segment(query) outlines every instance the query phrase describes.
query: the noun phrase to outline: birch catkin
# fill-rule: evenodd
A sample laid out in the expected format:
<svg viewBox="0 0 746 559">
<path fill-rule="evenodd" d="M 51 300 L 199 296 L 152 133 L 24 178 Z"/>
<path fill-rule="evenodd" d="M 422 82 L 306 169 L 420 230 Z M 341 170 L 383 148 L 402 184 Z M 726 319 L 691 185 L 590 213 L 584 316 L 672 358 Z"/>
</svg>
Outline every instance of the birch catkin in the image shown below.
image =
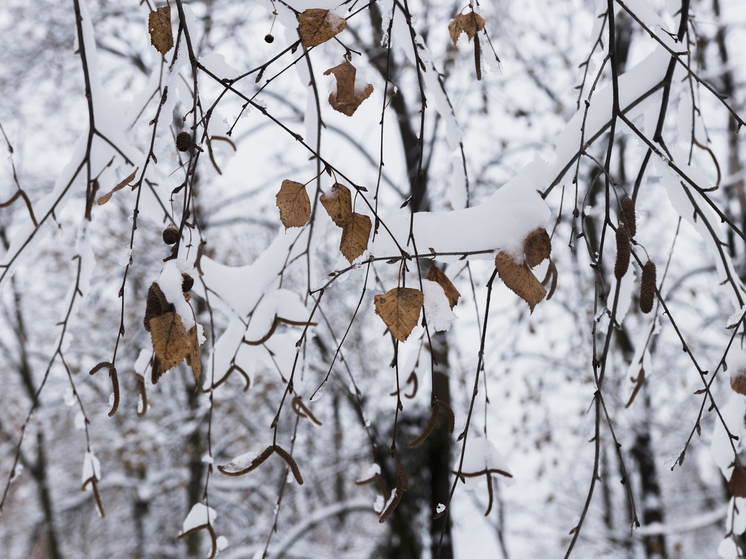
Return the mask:
<svg viewBox="0 0 746 559">
<path fill-rule="evenodd" d="M 649 259 L 642 269 L 641 287 L 640 296 L 640 309 L 642 313 L 649 313 L 652 309 L 656 291 L 656 269 L 655 264 L 651 261 Z"/>
<path fill-rule="evenodd" d="M 614 270 L 614 274 L 617 280 L 621 280 L 627 272 L 630 261 L 630 246 L 629 235 L 626 228 L 621 224 L 616 230 L 616 242 L 617 252 Z"/>
<path fill-rule="evenodd" d="M 636 220 L 635 205 L 633 199 L 626 197 L 621 201 L 622 219 L 628 230 L 630 238 L 636 236 Z"/>
</svg>

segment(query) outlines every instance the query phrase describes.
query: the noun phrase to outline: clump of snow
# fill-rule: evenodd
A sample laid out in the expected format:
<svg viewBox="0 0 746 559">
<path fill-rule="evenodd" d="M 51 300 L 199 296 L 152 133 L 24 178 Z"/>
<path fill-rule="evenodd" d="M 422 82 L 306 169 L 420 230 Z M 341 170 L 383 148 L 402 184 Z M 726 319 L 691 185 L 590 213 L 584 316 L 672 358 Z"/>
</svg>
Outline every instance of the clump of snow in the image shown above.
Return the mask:
<svg viewBox="0 0 746 559">
<path fill-rule="evenodd" d="M 346 19 L 330 10 L 325 18 L 331 29 L 334 33 L 338 33 L 342 31 L 346 25 Z"/>
<path fill-rule="evenodd" d="M 256 457 L 257 458 L 261 452 L 250 451 L 233 459 L 227 464 L 223 468 L 229 471 L 238 471 L 243 470 L 249 467 Z"/>
<path fill-rule="evenodd" d="M 65 392 L 64 397 L 64 401 L 67 406 L 72 406 L 76 403 L 76 399 L 72 387 L 68 387 Z"/>
<path fill-rule="evenodd" d="M 746 305 L 744 305 L 735 313 L 730 316 L 726 324 L 726 329 L 730 329 L 736 326 L 740 322 L 743 317 L 744 313 L 746 313 Z"/>
<path fill-rule="evenodd" d="M 363 480 L 372 478 L 372 477 L 381 472 L 380 467 L 377 463 L 374 463 L 370 465 L 370 466 L 360 479 L 364 479 Z"/>
<path fill-rule="evenodd" d="M 375 512 L 379 514 L 383 511 L 384 503 L 383 497 L 382 495 L 378 495 L 374 503 L 373 508 Z"/>
<path fill-rule="evenodd" d="M 507 473 L 510 473 L 505 460 L 491 441 L 483 437 L 476 437 L 467 443 L 465 452 L 462 471 L 465 473 L 475 473 L 484 471 L 490 469 L 497 469 Z M 480 476 L 476 478 L 466 478 L 466 485 L 474 487 L 476 482 L 484 481 L 486 478 Z M 503 478 L 508 480 L 511 478 Z"/>
<path fill-rule="evenodd" d="M 735 559 L 739 556 L 738 549 L 734 541 L 731 537 L 726 537 L 728 538 L 723 539 L 718 547 L 717 555 L 723 559 Z"/>
<path fill-rule="evenodd" d="M 81 430 L 85 429 L 85 417 L 83 413 L 79 410 L 76 414 L 74 422 L 75 423 L 75 427 L 77 430 Z"/>
<path fill-rule="evenodd" d="M 195 529 L 209 524 L 213 524 L 217 516 L 216 510 L 201 503 L 196 503 L 189 512 L 183 524 L 181 534 L 185 533 Z"/>
<path fill-rule="evenodd" d="M 82 477 L 82 483 L 84 484 L 93 477 L 97 480 L 101 479 L 100 470 L 100 461 L 94 456 L 93 452 L 87 452 L 84 457 L 84 461 Z"/>
<path fill-rule="evenodd" d="M 436 514 L 440 514 L 445 511 L 446 507 L 444 504 L 440 503 L 439 502 L 436 508 Z"/>
<path fill-rule="evenodd" d="M 436 282 L 424 279 L 422 282 L 422 289 L 424 297 L 424 309 L 428 325 L 436 331 L 449 331 L 454 321 L 458 318 L 452 310 L 448 299 L 441 285 Z"/>
<path fill-rule="evenodd" d="M 192 308 L 186 300 L 182 290 L 182 284 L 183 282 L 182 273 L 188 273 L 193 270 L 191 265 L 183 259 L 175 259 L 165 263 L 157 282 L 167 301 L 173 304 L 177 313 L 181 318 L 185 330 L 188 331 L 196 324 Z"/>
<path fill-rule="evenodd" d="M 228 547 L 229 543 L 226 537 L 222 536 L 219 536 L 216 540 L 216 544 L 218 551 L 222 551 L 224 549 Z"/>
<path fill-rule="evenodd" d="M 208 454 L 207 454 L 202 457 L 202 462 L 205 463 L 210 464 L 214 464 L 214 458 Z"/>
</svg>

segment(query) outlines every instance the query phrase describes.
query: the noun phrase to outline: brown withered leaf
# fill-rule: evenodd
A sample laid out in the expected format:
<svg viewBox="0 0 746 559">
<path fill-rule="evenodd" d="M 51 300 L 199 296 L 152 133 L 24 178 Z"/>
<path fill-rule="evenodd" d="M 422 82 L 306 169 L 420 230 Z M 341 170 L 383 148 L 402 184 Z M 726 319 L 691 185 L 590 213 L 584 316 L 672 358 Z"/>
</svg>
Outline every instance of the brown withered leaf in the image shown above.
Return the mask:
<svg viewBox="0 0 746 559">
<path fill-rule="evenodd" d="M 424 299 L 423 293 L 417 289 L 397 287 L 384 294 L 375 296 L 374 301 L 376 314 L 380 316 L 395 338 L 402 342 L 406 341 L 411 332 L 418 323 Z"/>
<path fill-rule="evenodd" d="M 470 12 L 466 14 L 459 14 L 448 26 L 449 32 L 454 45 L 456 45 L 461 33 L 465 33 L 470 41 L 477 33 L 483 29 L 485 22 L 484 18 L 483 18 L 475 12 Z"/>
<path fill-rule="evenodd" d="M 195 382 L 198 386 L 201 374 L 201 356 L 200 347 L 196 325 L 193 325 L 187 333 L 190 343 L 189 351 L 186 356 L 189 365 L 192 369 Z"/>
<path fill-rule="evenodd" d="M 180 316 L 176 312 L 171 311 L 150 320 L 151 335 L 154 352 L 159 364 L 159 369 L 158 373 L 162 374 L 181 362 L 190 352 L 192 344 L 189 336 L 184 327 Z"/>
<path fill-rule="evenodd" d="M 311 212 L 310 200 L 304 184 L 285 179 L 282 183 L 281 188 L 276 197 L 276 204 L 280 211 L 280 219 L 286 229 L 293 227 L 302 227 L 309 221 Z"/>
<path fill-rule="evenodd" d="M 151 44 L 164 56 L 174 45 L 171 23 L 170 6 L 164 6 L 155 11 L 151 11 L 149 15 L 149 31 L 151 38 Z"/>
<path fill-rule="evenodd" d="M 329 10 L 323 9 L 307 9 L 298 16 L 299 28 L 299 32 L 303 46 L 306 48 L 319 45 L 329 40 L 346 28 L 346 19 Z"/>
<path fill-rule="evenodd" d="M 350 62 L 345 60 L 345 62 L 324 72 L 324 76 L 332 74 L 335 76 L 337 87 L 336 93 L 331 93 L 328 100 L 332 108 L 348 116 L 352 116 L 362 102 L 368 98 L 374 90 L 372 84 L 367 84 L 364 88 L 357 90 L 355 86 L 356 74 L 356 69 Z"/>
<path fill-rule="evenodd" d="M 372 225 L 370 217 L 357 213 L 350 213 L 345 221 L 340 244 L 340 250 L 347 260 L 351 263 L 360 256 L 367 250 L 369 237 L 371 231 Z"/>
<path fill-rule="evenodd" d="M 742 395 L 746 395 L 746 371 L 742 370 L 738 370 L 736 373 L 732 374 L 730 381 L 731 386 L 732 390 Z"/>
<path fill-rule="evenodd" d="M 330 217 L 338 227 L 344 227 L 348 217 L 352 213 L 351 194 L 350 190 L 345 186 L 339 183 L 336 183 L 332 186 L 330 194 L 322 193 L 320 197 L 320 201 Z"/>
<path fill-rule="evenodd" d="M 547 231 L 543 228 L 537 228 L 528 235 L 524 242 L 524 252 L 526 262 L 530 268 L 533 268 L 550 256 L 551 252 L 551 242 Z"/>
<path fill-rule="evenodd" d="M 539 281 L 533 274 L 526 264 L 519 264 L 509 255 L 502 250 L 496 257 L 495 262 L 499 276 L 507 287 L 527 302 L 532 313 L 534 308 L 546 295 L 546 291 Z"/>
<path fill-rule="evenodd" d="M 456 305 L 460 297 L 460 293 L 441 269 L 433 265 L 428 272 L 426 279 L 438 283 L 443 289 L 447 298 L 448 298 L 451 310 Z"/>
<path fill-rule="evenodd" d="M 731 477 L 728 483 L 729 490 L 733 496 L 738 497 L 746 497 L 746 480 L 737 465 L 733 467 L 733 471 Z"/>
<path fill-rule="evenodd" d="M 365 88 L 356 93 L 352 103 L 346 103 L 338 101 L 334 94 L 330 94 L 328 101 L 331 107 L 337 111 L 349 116 L 353 116 L 359 106 L 371 95 L 374 90 L 373 86 L 370 84 L 366 84 Z"/>
<path fill-rule="evenodd" d="M 101 196 L 97 201 L 97 205 L 102 205 L 109 201 L 114 193 L 122 189 L 126 186 L 134 179 L 136 175 L 139 170 L 138 166 L 133 172 L 119 183 L 109 192 Z"/>
<path fill-rule="evenodd" d="M 337 84 L 336 98 L 339 103 L 349 103 L 353 102 L 355 94 L 355 89 L 356 67 L 346 60 L 343 63 L 324 72 L 324 75 L 334 74 Z"/>
</svg>

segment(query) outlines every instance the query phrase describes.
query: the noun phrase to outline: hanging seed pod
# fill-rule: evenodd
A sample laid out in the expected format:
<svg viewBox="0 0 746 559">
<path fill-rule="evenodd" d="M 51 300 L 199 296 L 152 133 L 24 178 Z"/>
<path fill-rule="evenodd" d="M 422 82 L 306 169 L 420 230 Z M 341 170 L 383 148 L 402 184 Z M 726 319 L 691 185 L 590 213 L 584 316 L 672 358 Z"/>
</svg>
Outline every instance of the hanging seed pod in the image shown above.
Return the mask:
<svg viewBox="0 0 746 559">
<path fill-rule="evenodd" d="M 634 237 L 636 234 L 636 220 L 635 205 L 633 199 L 626 197 L 621 201 L 621 206 L 623 223 L 627 227 L 630 237 Z"/>
<path fill-rule="evenodd" d="M 656 269 L 655 264 L 650 260 L 643 266 L 642 271 L 640 299 L 640 308 L 641 312 L 647 314 L 652 310 L 656 292 Z"/>
<path fill-rule="evenodd" d="M 274 42 L 274 38 L 272 34 L 269 33 L 265 35 L 264 40 L 266 43 L 270 44 Z"/>
<path fill-rule="evenodd" d="M 182 292 L 186 293 L 191 290 L 194 284 L 194 279 L 189 275 L 185 273 L 181 275 L 183 279 L 182 286 Z"/>
<path fill-rule="evenodd" d="M 164 243 L 168 245 L 172 245 L 176 243 L 179 239 L 179 233 L 178 229 L 173 224 L 169 224 L 169 226 L 163 231 L 162 235 Z"/>
<path fill-rule="evenodd" d="M 188 150 L 191 143 L 191 135 L 186 131 L 182 131 L 177 135 L 176 142 L 176 146 L 179 151 L 184 152 Z"/>
<path fill-rule="evenodd" d="M 614 270 L 614 274 L 617 280 L 621 280 L 627 272 L 630 261 L 630 245 L 629 236 L 626 228 L 621 224 L 616 230 L 616 242 L 617 252 Z"/>
</svg>

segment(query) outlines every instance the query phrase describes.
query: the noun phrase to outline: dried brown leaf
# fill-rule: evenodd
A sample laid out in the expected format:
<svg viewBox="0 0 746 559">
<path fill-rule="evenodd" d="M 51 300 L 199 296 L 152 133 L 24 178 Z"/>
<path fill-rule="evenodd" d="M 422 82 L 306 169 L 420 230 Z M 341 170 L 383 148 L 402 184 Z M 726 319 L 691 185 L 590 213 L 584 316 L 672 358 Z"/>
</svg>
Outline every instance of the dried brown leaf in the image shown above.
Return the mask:
<svg viewBox="0 0 746 559">
<path fill-rule="evenodd" d="M 342 17 L 329 10 L 323 9 L 307 9 L 298 16 L 299 28 L 299 32 L 303 46 L 306 48 L 324 43 L 342 31 L 346 28 L 346 20 Z"/>
<path fill-rule="evenodd" d="M 460 293 L 441 269 L 434 265 L 432 265 L 428 273 L 426 279 L 438 283 L 443 289 L 447 298 L 448 298 L 451 310 L 457 304 L 460 297 Z"/>
<path fill-rule="evenodd" d="M 735 465 L 730 479 L 728 483 L 728 488 L 732 495 L 736 497 L 746 497 L 746 480 L 737 465 Z"/>
<path fill-rule="evenodd" d="M 467 14 L 460 14 L 448 25 L 449 33 L 455 47 L 462 32 L 465 33 L 470 41 L 477 33 L 483 29 L 485 22 L 484 18 L 483 18 L 475 12 L 470 12 Z"/>
<path fill-rule="evenodd" d="M 538 228 L 530 233 L 526 238 L 524 242 L 524 252 L 526 262 L 530 268 L 533 268 L 550 256 L 551 252 L 551 241 L 547 231 L 543 228 Z"/>
<path fill-rule="evenodd" d="M 276 197 L 276 204 L 280 211 L 280 219 L 286 229 L 293 227 L 302 227 L 309 221 L 311 212 L 310 200 L 304 184 L 285 179 L 282 183 L 281 188 Z"/>
<path fill-rule="evenodd" d="M 191 349 L 191 340 L 184 327 L 180 316 L 176 312 L 171 311 L 150 320 L 151 335 L 153 347 L 158 363 L 158 371 L 159 375 L 167 371 L 180 362 L 188 355 Z"/>
<path fill-rule="evenodd" d="M 347 260 L 351 263 L 360 256 L 367 250 L 369 238 L 372 227 L 371 219 L 365 215 L 352 212 L 349 214 L 343 229 L 340 245 L 340 250 Z"/>
<path fill-rule="evenodd" d="M 731 376 L 730 382 L 732 390 L 742 395 L 746 395 L 746 371 L 740 370 L 737 373 Z"/>
<path fill-rule="evenodd" d="M 344 185 L 336 182 L 332 187 L 330 194 L 322 193 L 320 197 L 320 201 L 328 214 L 337 226 L 343 228 L 347 220 L 348 216 L 352 213 L 351 194 L 350 190 Z"/>
<path fill-rule="evenodd" d="M 339 103 L 353 103 L 355 95 L 355 89 L 356 67 L 346 60 L 343 63 L 324 72 L 324 76 L 332 74 L 335 76 L 337 85 L 336 98 Z"/>
<path fill-rule="evenodd" d="M 330 94 L 328 101 L 334 109 L 348 116 L 352 116 L 362 102 L 368 98 L 372 93 L 374 89 L 371 84 L 366 84 L 363 88 L 356 89 L 355 83 L 356 79 L 356 69 L 350 62 L 345 60 L 345 62 L 335 67 L 328 69 L 323 75 L 334 74 L 337 84 L 337 89 L 335 93 Z"/>
<path fill-rule="evenodd" d="M 413 329 L 418 323 L 424 299 L 422 292 L 416 289 L 396 287 L 385 294 L 374 296 L 375 311 L 382 319 L 396 339 L 403 342 L 407 339 Z"/>
<path fill-rule="evenodd" d="M 135 177 L 140 168 L 138 167 L 128 176 L 119 183 L 109 192 L 100 197 L 97 201 L 97 205 L 102 205 L 109 201 L 114 193 L 121 190 L 131 182 Z"/>
<path fill-rule="evenodd" d="M 374 90 L 373 86 L 371 84 L 367 84 L 362 90 L 356 91 L 354 99 L 351 103 L 346 103 L 338 101 L 334 94 L 330 94 L 328 100 L 332 108 L 348 116 L 352 116 L 360 105 L 371 95 Z"/>
<path fill-rule="evenodd" d="M 534 275 L 526 264 L 519 264 L 513 260 L 511 256 L 503 251 L 500 251 L 496 257 L 495 262 L 499 276 L 507 287 L 527 302 L 532 313 L 535 306 L 545 297 L 546 293 L 545 289 Z"/>
<path fill-rule="evenodd" d="M 194 379 L 198 386 L 201 374 L 201 356 L 200 347 L 196 325 L 191 327 L 187 334 L 188 334 L 190 342 L 190 347 L 189 352 L 187 355 L 190 367 L 192 368 Z"/>
<path fill-rule="evenodd" d="M 149 15 L 149 30 L 152 45 L 164 56 L 174 45 L 171 23 L 170 6 L 164 6 L 155 11 L 151 11 Z"/>
</svg>

